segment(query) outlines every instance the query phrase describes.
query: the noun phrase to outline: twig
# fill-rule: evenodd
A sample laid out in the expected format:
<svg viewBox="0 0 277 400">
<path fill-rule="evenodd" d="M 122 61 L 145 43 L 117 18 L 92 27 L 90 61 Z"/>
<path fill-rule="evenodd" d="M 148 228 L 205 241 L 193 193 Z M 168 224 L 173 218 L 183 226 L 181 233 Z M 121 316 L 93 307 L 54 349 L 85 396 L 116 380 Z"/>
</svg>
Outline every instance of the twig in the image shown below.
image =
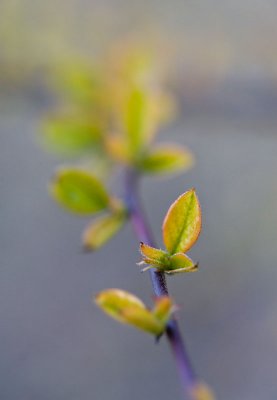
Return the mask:
<svg viewBox="0 0 277 400">
<path fill-rule="evenodd" d="M 186 393 L 189 399 L 193 399 L 192 396 L 193 389 L 198 381 L 197 377 L 194 371 L 185 347 L 183 339 L 177 322 L 174 317 L 167 325 L 166 334 L 168 340 L 174 356 L 184 393 Z M 137 171 L 130 169 L 126 171 L 125 182 L 125 198 L 129 211 L 134 230 L 139 240 L 151 246 L 155 246 L 153 236 L 143 211 L 140 203 L 138 186 L 139 182 L 139 175 Z M 150 273 L 153 290 L 156 296 L 168 295 L 168 290 L 164 273 L 160 272 L 155 269 L 151 269 Z"/>
</svg>

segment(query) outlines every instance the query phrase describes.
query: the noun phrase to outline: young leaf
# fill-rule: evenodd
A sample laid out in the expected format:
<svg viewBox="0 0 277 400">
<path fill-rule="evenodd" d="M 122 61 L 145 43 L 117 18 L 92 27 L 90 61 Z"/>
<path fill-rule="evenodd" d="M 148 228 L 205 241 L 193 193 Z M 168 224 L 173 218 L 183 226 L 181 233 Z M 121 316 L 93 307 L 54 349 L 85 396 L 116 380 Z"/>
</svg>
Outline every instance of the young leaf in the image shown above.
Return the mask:
<svg viewBox="0 0 277 400">
<path fill-rule="evenodd" d="M 45 121 L 43 128 L 43 142 L 48 149 L 59 154 L 66 156 L 72 156 L 81 154 L 83 152 L 87 152 L 100 142 L 102 133 L 99 126 L 83 119 L 69 118 L 63 117 L 65 118 L 55 118 Z"/>
<path fill-rule="evenodd" d="M 130 306 L 123 311 L 122 316 L 126 319 L 126 323 L 130 324 L 140 329 L 156 336 L 160 336 L 163 332 L 165 328 L 165 324 L 164 324 L 152 314 L 150 310 L 144 309 L 139 310 Z"/>
<path fill-rule="evenodd" d="M 163 296 L 156 299 L 155 306 L 152 311 L 158 320 L 160 320 L 163 325 L 167 324 L 168 320 L 169 320 L 173 310 L 173 306 L 172 301 L 169 296 Z"/>
<path fill-rule="evenodd" d="M 195 263 L 193 262 L 191 258 L 189 258 L 186 254 L 182 253 L 175 253 L 177 254 L 172 254 L 174 255 L 170 257 L 170 269 L 174 270 L 175 269 L 184 269 L 184 271 L 192 269 L 195 267 Z"/>
<path fill-rule="evenodd" d="M 133 295 L 125 291 L 117 289 L 109 289 L 99 293 L 96 297 L 95 301 L 98 306 L 109 315 L 122 323 L 129 324 L 147 332 L 157 336 L 161 334 L 165 328 L 165 325 L 160 322 L 150 310 L 147 309 L 140 299 Z"/>
<path fill-rule="evenodd" d="M 141 327 L 138 325 L 142 322 L 141 329 L 146 330 L 150 333 L 152 333 L 158 336 L 162 334 L 170 318 L 173 311 L 173 306 L 172 301 L 169 296 L 158 297 L 155 301 L 155 305 L 151 312 L 147 310 L 148 317 L 145 312 L 138 313 L 134 312 L 128 310 L 124 315 L 128 315 L 129 318 L 132 318 L 132 322 L 135 322 L 137 327 Z M 147 320 L 147 329 L 145 329 L 145 323 Z"/>
<path fill-rule="evenodd" d="M 194 189 L 191 189 L 179 197 L 170 207 L 165 217 L 163 224 L 163 238 L 165 246 L 169 253 L 172 254 L 183 252 L 184 253 L 191 248 L 199 236 L 201 228 L 201 214 L 200 205 Z"/>
<path fill-rule="evenodd" d="M 108 314 L 121 322 L 125 322 L 125 320 L 122 316 L 122 311 L 129 307 L 140 309 L 146 309 L 144 303 L 138 298 L 132 294 L 128 292 L 118 289 L 108 289 L 101 292 L 96 296 L 95 301 L 97 305 L 101 308 Z"/>
<path fill-rule="evenodd" d="M 178 253 L 171 256 L 170 255 L 169 261 L 167 267 L 162 269 L 165 273 L 169 275 L 173 275 L 179 273 L 184 273 L 197 271 L 198 267 L 198 264 L 195 264 L 189 257 L 182 253 Z"/>
<path fill-rule="evenodd" d="M 56 201 L 62 206 L 72 212 L 83 215 L 86 215 L 95 213 L 105 209 L 109 206 L 109 197 L 101 182 L 93 176 L 83 170 L 73 169 L 61 169 L 56 174 L 50 185 L 50 192 Z"/>
<path fill-rule="evenodd" d="M 152 268 L 154 268 L 167 274 L 171 274 L 189 272 L 196 271 L 198 266 L 186 255 L 182 253 L 177 253 L 173 255 L 170 255 L 162 250 L 151 247 L 142 243 L 140 245 L 140 250 L 143 257 L 142 262 L 138 265 L 144 264 L 148 264 L 148 266 L 142 269 L 142 273 Z"/>
<path fill-rule="evenodd" d="M 120 212 L 122 213 L 114 213 L 100 217 L 95 221 L 92 222 L 85 231 L 83 235 L 83 245 L 86 250 L 96 250 L 104 244 L 116 234 L 121 228 L 126 220 L 127 216 L 126 213 Z"/>
<path fill-rule="evenodd" d="M 165 262 L 168 258 L 168 254 L 164 251 L 163 250 L 154 248 L 142 242 L 140 244 L 140 251 L 143 257 L 147 259 L 149 259 L 155 261 L 159 264 L 161 264 Z"/>
<path fill-rule="evenodd" d="M 156 268 L 160 270 L 160 271 L 164 271 L 167 267 L 169 260 L 169 255 L 165 252 L 162 250 L 154 248 L 141 242 L 140 245 L 140 251 L 143 257 L 141 262 L 137 264 L 139 265 L 148 264 L 148 266 L 142 269 L 141 272 L 144 272 L 152 268 Z"/>
<path fill-rule="evenodd" d="M 194 160 L 192 153 L 187 150 L 187 149 L 175 146 L 169 145 L 163 145 L 151 151 L 143 157 L 141 161 L 139 166 L 144 172 L 149 173 L 157 174 L 162 173 L 168 173 L 177 172 L 186 169 L 190 168 L 193 164 Z"/>
<path fill-rule="evenodd" d="M 148 128 L 147 125 L 148 121 L 147 120 L 148 114 L 147 105 L 147 93 L 139 88 L 134 87 L 130 92 L 128 97 L 126 100 L 126 106 L 124 118 L 124 124 L 126 132 L 130 146 L 131 152 L 134 154 L 141 147 L 144 135 Z"/>
</svg>

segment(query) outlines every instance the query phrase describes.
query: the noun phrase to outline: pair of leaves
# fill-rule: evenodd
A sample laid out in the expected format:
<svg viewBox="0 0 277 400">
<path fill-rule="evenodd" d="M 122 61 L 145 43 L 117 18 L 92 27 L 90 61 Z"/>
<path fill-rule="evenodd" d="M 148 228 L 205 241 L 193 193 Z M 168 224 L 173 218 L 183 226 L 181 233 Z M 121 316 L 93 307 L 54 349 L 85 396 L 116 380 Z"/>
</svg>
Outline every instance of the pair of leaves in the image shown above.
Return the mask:
<svg viewBox="0 0 277 400">
<path fill-rule="evenodd" d="M 171 145 L 162 144 L 151 150 L 149 150 L 140 155 L 139 159 L 135 163 L 137 168 L 141 171 L 148 174 L 158 174 L 175 173 L 180 171 L 189 169 L 194 164 L 194 158 L 191 152 L 187 148 Z M 121 136 L 111 135 L 105 140 L 107 152 L 117 161 L 125 165 L 132 165 L 134 162 L 128 148 L 126 141 Z"/>
<path fill-rule="evenodd" d="M 50 191 L 55 200 L 63 207 L 76 214 L 83 215 L 91 215 L 105 210 L 107 213 L 91 223 L 86 230 L 83 236 L 83 242 L 85 249 L 92 250 L 97 249 L 110 239 L 123 225 L 127 218 L 127 214 L 125 209 L 121 202 L 117 199 L 110 197 L 105 188 L 99 180 L 87 172 L 79 169 L 61 169 L 56 174 L 50 185 Z"/>
<path fill-rule="evenodd" d="M 170 275 L 173 274 L 185 272 L 192 272 L 197 270 L 197 266 L 187 255 L 182 253 L 178 253 L 171 255 L 167 252 L 160 249 L 156 249 L 141 242 L 140 245 L 140 251 L 143 257 L 142 264 L 148 264 L 148 266 L 142 269 L 142 273 L 152 268 L 156 268 L 160 271 Z"/>
<path fill-rule="evenodd" d="M 143 258 L 141 263 L 149 265 L 144 270 L 151 268 L 156 268 L 161 271 L 170 274 L 195 271 L 197 266 L 185 253 L 191 248 L 196 241 L 200 233 L 201 227 L 201 213 L 199 201 L 193 188 L 179 197 L 170 207 L 165 217 L 163 224 L 163 240 L 165 245 L 166 251 L 154 248 L 141 242 L 140 249 Z"/>
<path fill-rule="evenodd" d="M 137 328 L 159 337 L 164 331 L 173 311 L 173 305 L 171 299 L 167 296 L 160 297 L 156 299 L 155 304 L 152 310 L 149 310 L 141 300 L 129 292 L 117 289 L 107 289 L 98 294 L 95 299 L 96 304 L 105 312 L 110 316 L 122 323 L 132 325 Z"/>
</svg>

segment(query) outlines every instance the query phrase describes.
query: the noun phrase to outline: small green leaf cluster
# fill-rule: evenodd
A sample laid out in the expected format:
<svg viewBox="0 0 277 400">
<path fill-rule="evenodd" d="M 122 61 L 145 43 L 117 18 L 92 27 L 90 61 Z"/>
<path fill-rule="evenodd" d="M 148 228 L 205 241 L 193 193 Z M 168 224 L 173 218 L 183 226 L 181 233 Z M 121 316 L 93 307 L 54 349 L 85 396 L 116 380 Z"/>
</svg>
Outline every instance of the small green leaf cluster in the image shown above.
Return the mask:
<svg viewBox="0 0 277 400">
<path fill-rule="evenodd" d="M 72 212 L 79 215 L 92 215 L 101 212 L 106 213 L 89 224 L 83 235 L 83 245 L 86 250 L 94 250 L 100 247 L 106 242 L 122 227 L 128 216 L 127 210 L 122 201 L 115 197 L 110 196 L 102 183 L 96 178 L 88 172 L 80 169 L 63 168 L 57 171 L 50 185 L 50 192 L 55 200 L 63 207 Z"/>
<path fill-rule="evenodd" d="M 74 67 L 66 66 L 56 73 L 55 79 L 61 100 L 56 110 L 46 118 L 42 126 L 43 134 L 42 138 L 45 147 L 59 155 L 76 158 L 81 157 L 97 157 L 105 160 L 110 167 L 113 163 L 134 167 L 144 173 L 166 173 L 177 172 L 189 168 L 193 163 L 193 155 L 188 149 L 168 143 L 156 145 L 154 141 L 160 128 L 174 116 L 176 108 L 175 102 L 167 90 L 162 85 L 163 79 L 158 72 L 154 61 L 148 52 L 128 48 L 113 51 L 112 55 L 105 56 L 102 63 L 92 66 L 81 64 Z"/>
<path fill-rule="evenodd" d="M 162 77 L 150 53 L 144 50 L 133 48 L 129 45 L 115 47 L 102 61 L 92 66 L 85 63 L 65 66 L 56 72 L 55 79 L 60 101 L 56 110 L 44 120 L 42 127 L 42 140 L 47 149 L 67 160 L 72 158 L 74 166 L 59 168 L 50 185 L 50 193 L 60 205 L 75 214 L 88 216 L 103 212 L 105 213 L 89 224 L 83 235 L 83 246 L 90 251 L 100 247 L 116 234 L 124 225 L 127 219 L 128 213 L 124 203 L 109 193 L 102 183 L 102 179 L 113 174 L 116 167 L 135 169 L 139 174 L 162 174 L 175 173 L 190 168 L 194 161 L 193 155 L 188 149 L 172 144 L 154 144 L 159 129 L 173 117 L 176 107 L 172 97 L 164 87 Z"/>
<path fill-rule="evenodd" d="M 154 144 L 159 130 L 174 114 L 175 104 L 171 96 L 163 89 L 149 56 L 129 49 L 124 52 L 114 52 L 98 68 L 80 64 L 77 68 L 65 67 L 59 75 L 58 84 L 62 94 L 61 104 L 56 112 L 43 122 L 43 142 L 48 149 L 65 158 L 74 160 L 74 166 L 60 167 L 56 172 L 49 186 L 50 193 L 57 203 L 68 211 L 80 216 L 95 217 L 89 224 L 83 234 L 83 245 L 86 250 L 98 249 L 114 236 L 124 225 L 130 216 L 129 202 L 112 195 L 102 181 L 103 172 L 111 174 L 118 167 L 135 171 L 137 175 L 144 174 L 164 174 L 182 171 L 192 166 L 194 159 L 192 154 L 188 149 L 168 143 Z M 197 240 L 201 226 L 201 216 L 199 203 L 193 188 L 178 198 L 169 209 L 163 224 L 163 237 L 166 250 L 155 249 L 146 243 L 141 243 L 142 264 L 148 264 L 144 270 L 153 268 L 168 274 L 195 271 L 198 266 L 185 254 Z M 164 331 L 174 309 L 172 300 L 167 296 L 156 299 L 154 307 L 151 311 L 137 298 L 131 294 L 118 289 L 108 289 L 98 294 L 95 301 L 106 313 L 121 322 L 126 323 L 158 336 Z"/>
<path fill-rule="evenodd" d="M 201 211 L 198 199 L 194 189 L 191 189 L 179 197 L 170 207 L 164 219 L 163 226 L 163 238 L 166 249 L 166 251 L 154 248 L 144 243 L 140 242 L 140 249 L 142 256 L 142 262 L 138 264 L 149 264 L 141 271 L 145 271 L 151 268 L 155 268 L 158 270 L 167 274 L 172 274 L 196 271 L 198 266 L 185 254 L 193 245 L 196 241 L 200 233 L 201 227 Z"/>
</svg>

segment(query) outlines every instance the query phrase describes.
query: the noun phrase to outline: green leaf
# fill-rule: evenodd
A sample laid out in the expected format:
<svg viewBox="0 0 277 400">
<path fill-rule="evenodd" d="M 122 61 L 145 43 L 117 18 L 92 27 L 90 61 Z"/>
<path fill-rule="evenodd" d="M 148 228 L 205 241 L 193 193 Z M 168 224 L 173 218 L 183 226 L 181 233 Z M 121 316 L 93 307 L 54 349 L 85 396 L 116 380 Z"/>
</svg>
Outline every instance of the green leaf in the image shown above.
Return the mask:
<svg viewBox="0 0 277 400">
<path fill-rule="evenodd" d="M 101 182 L 93 176 L 83 170 L 73 169 L 61 169 L 56 174 L 50 185 L 50 192 L 56 201 L 63 207 L 72 212 L 83 215 L 93 214 L 108 208 L 109 204 L 109 197 Z"/>
<path fill-rule="evenodd" d="M 139 310 L 133 307 L 129 307 L 124 310 L 122 314 L 126 320 L 126 323 L 130 324 L 140 329 L 156 336 L 160 336 L 163 332 L 165 328 L 165 324 L 164 324 L 153 315 L 150 310 L 144 309 Z"/>
<path fill-rule="evenodd" d="M 165 217 L 163 224 L 163 238 L 165 246 L 169 253 L 173 254 L 181 252 L 185 253 L 187 251 L 191 248 L 199 236 L 201 228 L 201 214 L 200 205 L 194 189 L 192 189 L 181 195 L 170 207 Z"/>
<path fill-rule="evenodd" d="M 141 309 L 141 308 L 145 309 L 146 308 L 143 302 L 139 298 L 128 292 L 118 289 L 107 289 L 102 291 L 96 296 L 95 301 L 98 306 L 99 306 L 108 314 L 121 322 L 124 322 L 121 315 L 123 310 L 128 307 L 131 307 Z"/>
<path fill-rule="evenodd" d="M 140 251 L 144 259 L 151 260 L 157 264 L 162 264 L 168 261 L 168 254 L 164 251 L 163 250 L 154 248 L 142 242 L 140 244 Z"/>
<path fill-rule="evenodd" d="M 96 220 L 91 223 L 85 231 L 83 237 L 83 245 L 86 250 L 96 250 L 104 244 L 114 236 L 122 227 L 128 215 L 124 212 L 114 213 L 100 217 Z"/>
<path fill-rule="evenodd" d="M 157 249 L 145 244 L 142 241 L 140 244 L 140 251 L 142 255 L 142 261 L 137 264 L 140 265 L 147 264 L 148 266 L 142 269 L 141 272 L 144 272 L 152 268 L 156 268 L 160 271 L 165 271 L 167 268 L 169 263 L 169 259 L 170 257 L 168 253 L 160 249 Z"/>
<path fill-rule="evenodd" d="M 198 265 L 193 262 L 188 256 L 182 253 L 177 253 L 171 256 L 170 255 L 169 265 L 166 271 L 164 271 L 168 274 L 172 274 L 189 272 L 193 272 L 197 270 L 198 269 Z"/>
<path fill-rule="evenodd" d="M 194 160 L 192 153 L 187 150 L 187 149 L 175 146 L 169 145 L 163 145 L 151 151 L 143 157 L 141 161 L 139 166 L 144 172 L 156 174 L 163 173 L 171 173 L 176 172 L 190 168 L 193 164 Z"/>
<path fill-rule="evenodd" d="M 133 154 L 140 149 L 142 144 L 144 135 L 148 128 L 147 126 L 148 122 L 147 119 L 148 115 L 147 104 L 147 96 L 145 92 L 141 89 L 134 87 L 130 92 L 126 100 L 125 113 L 123 117 L 124 119 L 124 125 L 130 146 L 131 151 Z"/>
<path fill-rule="evenodd" d="M 182 253 L 177 253 L 173 255 L 170 255 L 166 252 L 162 250 L 154 248 L 143 243 L 140 243 L 140 250 L 143 257 L 142 262 L 138 265 L 144 264 L 148 264 L 148 266 L 142 269 L 142 272 L 146 271 L 152 268 L 155 268 L 160 271 L 169 274 L 173 274 L 177 273 L 192 272 L 197 270 L 198 266 L 186 255 Z"/>
<path fill-rule="evenodd" d="M 158 319 L 155 316 L 151 311 L 147 309 L 143 302 L 131 293 L 117 289 L 107 289 L 98 294 L 95 299 L 96 304 L 105 312 L 112 317 L 122 323 L 129 324 L 154 335 L 159 335 L 165 330 L 165 325 Z"/>
<path fill-rule="evenodd" d="M 95 145 L 100 143 L 102 133 L 99 126 L 83 119 L 69 118 L 53 118 L 45 122 L 43 126 L 43 143 L 49 150 L 65 156 L 74 156 L 89 151 L 95 147 Z"/>
</svg>

